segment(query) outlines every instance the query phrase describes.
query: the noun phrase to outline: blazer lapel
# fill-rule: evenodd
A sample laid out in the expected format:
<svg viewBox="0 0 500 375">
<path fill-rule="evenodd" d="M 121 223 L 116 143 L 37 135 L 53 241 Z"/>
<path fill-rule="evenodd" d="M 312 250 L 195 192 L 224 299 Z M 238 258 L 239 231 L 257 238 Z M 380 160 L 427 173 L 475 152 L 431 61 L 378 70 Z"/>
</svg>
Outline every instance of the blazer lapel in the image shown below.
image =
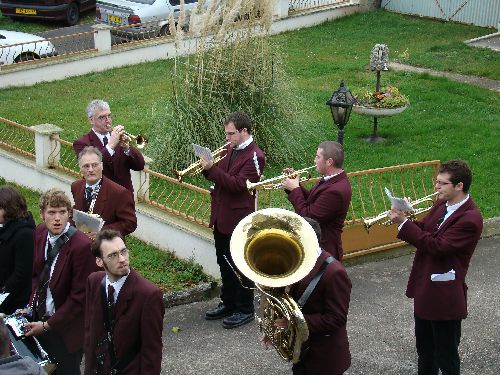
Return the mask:
<svg viewBox="0 0 500 375">
<path fill-rule="evenodd" d="M 104 146 L 103 145 L 98 137 L 94 132 L 92 129 L 88 134 L 89 139 L 91 146 L 93 146 L 99 149 L 100 149 Z"/>
<path fill-rule="evenodd" d="M 100 188 L 94 207 L 94 212 L 103 212 L 105 205 L 105 204 L 108 199 L 109 190 L 108 192 L 109 180 L 103 176 L 102 179 Z"/>
<path fill-rule="evenodd" d="M 130 299 L 133 297 L 134 287 L 137 277 L 135 272 L 132 268 L 125 282 L 120 291 L 116 305 L 116 313 L 115 311 L 116 322 L 118 322 L 125 314 L 127 310 Z"/>
<path fill-rule="evenodd" d="M 63 269 L 65 268 L 68 258 L 68 249 L 70 245 L 71 241 L 71 238 L 69 241 L 64 244 L 59 248 L 54 269 L 54 270 L 50 279 L 50 285 L 56 285 L 61 274 Z"/>
<path fill-rule="evenodd" d="M 447 228 L 455 219 L 456 218 L 464 213 L 470 209 L 472 201 L 469 195 L 469 199 L 461 206 L 448 217 L 438 229 L 436 233 L 441 231 Z"/>
</svg>

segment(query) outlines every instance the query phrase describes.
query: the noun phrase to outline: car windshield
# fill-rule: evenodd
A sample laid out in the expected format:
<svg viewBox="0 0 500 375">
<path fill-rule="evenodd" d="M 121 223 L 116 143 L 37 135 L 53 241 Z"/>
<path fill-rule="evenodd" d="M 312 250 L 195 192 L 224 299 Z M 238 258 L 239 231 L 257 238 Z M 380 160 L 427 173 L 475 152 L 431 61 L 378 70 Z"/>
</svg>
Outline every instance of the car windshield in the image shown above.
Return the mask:
<svg viewBox="0 0 500 375">
<path fill-rule="evenodd" d="M 156 1 L 154 0 L 131 0 L 129 1 L 143 4 L 147 4 L 151 5 Z"/>
</svg>

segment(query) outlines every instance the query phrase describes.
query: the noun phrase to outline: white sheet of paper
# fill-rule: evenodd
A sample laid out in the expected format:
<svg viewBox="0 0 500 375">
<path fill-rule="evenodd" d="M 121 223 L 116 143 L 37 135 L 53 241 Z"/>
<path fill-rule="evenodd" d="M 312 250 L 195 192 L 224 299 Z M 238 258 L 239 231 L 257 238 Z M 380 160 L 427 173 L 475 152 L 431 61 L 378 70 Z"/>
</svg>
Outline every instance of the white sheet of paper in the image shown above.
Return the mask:
<svg viewBox="0 0 500 375">
<path fill-rule="evenodd" d="M 74 209 L 73 212 L 73 221 L 75 222 L 75 226 L 80 230 L 84 232 L 97 232 L 101 230 L 105 222 L 102 218 L 91 215 L 85 212 Z"/>
<path fill-rule="evenodd" d="M 390 200 L 391 202 L 391 207 L 393 207 L 396 209 L 403 211 L 408 211 L 412 210 L 412 206 L 403 198 L 394 197 L 391 192 L 386 186 L 384 189 L 386 194 Z"/>
<path fill-rule="evenodd" d="M 199 157 L 203 157 L 210 161 L 214 161 L 211 150 L 209 148 L 198 145 L 193 143 L 192 146 L 193 146 L 193 150 L 196 156 Z"/>
<path fill-rule="evenodd" d="M 6 298 L 11 294 L 9 293 L 5 292 L 7 293 L 0 293 L 0 304 L 2 304 Z"/>
<path fill-rule="evenodd" d="M 437 274 L 431 274 L 431 281 L 436 282 L 448 281 L 452 281 L 455 280 L 455 271 L 456 270 L 452 269 L 451 270 L 445 273 Z"/>
</svg>

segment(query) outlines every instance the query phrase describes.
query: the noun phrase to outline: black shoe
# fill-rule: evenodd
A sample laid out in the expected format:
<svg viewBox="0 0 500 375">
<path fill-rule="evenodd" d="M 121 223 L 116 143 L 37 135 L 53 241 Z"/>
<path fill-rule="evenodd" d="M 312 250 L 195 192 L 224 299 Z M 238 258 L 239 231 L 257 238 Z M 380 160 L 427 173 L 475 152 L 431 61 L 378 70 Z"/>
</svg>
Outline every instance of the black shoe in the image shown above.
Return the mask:
<svg viewBox="0 0 500 375">
<path fill-rule="evenodd" d="M 206 320 L 216 320 L 221 319 L 232 314 L 234 310 L 228 307 L 222 303 L 218 303 L 220 304 L 214 308 L 211 309 L 206 312 L 205 317 Z"/>
<path fill-rule="evenodd" d="M 249 322 L 254 320 L 255 316 L 253 312 L 248 314 L 240 312 L 234 312 L 233 314 L 223 319 L 223 324 L 222 324 L 224 328 L 229 329 L 235 328 L 243 325 Z"/>
</svg>

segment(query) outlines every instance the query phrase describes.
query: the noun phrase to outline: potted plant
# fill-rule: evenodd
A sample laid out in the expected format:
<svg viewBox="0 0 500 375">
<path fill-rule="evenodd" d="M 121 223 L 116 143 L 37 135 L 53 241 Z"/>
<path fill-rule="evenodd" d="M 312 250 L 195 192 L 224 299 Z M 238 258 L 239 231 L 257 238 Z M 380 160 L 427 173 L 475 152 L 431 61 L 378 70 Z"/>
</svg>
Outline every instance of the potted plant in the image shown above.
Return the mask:
<svg viewBox="0 0 500 375">
<path fill-rule="evenodd" d="M 353 106 L 353 111 L 359 114 L 367 115 L 377 117 L 382 117 L 394 115 L 403 112 L 409 104 L 409 101 L 407 97 L 401 93 L 397 87 L 390 85 L 388 85 L 383 87 L 378 91 L 363 90 L 356 98 L 358 103 Z"/>
</svg>

